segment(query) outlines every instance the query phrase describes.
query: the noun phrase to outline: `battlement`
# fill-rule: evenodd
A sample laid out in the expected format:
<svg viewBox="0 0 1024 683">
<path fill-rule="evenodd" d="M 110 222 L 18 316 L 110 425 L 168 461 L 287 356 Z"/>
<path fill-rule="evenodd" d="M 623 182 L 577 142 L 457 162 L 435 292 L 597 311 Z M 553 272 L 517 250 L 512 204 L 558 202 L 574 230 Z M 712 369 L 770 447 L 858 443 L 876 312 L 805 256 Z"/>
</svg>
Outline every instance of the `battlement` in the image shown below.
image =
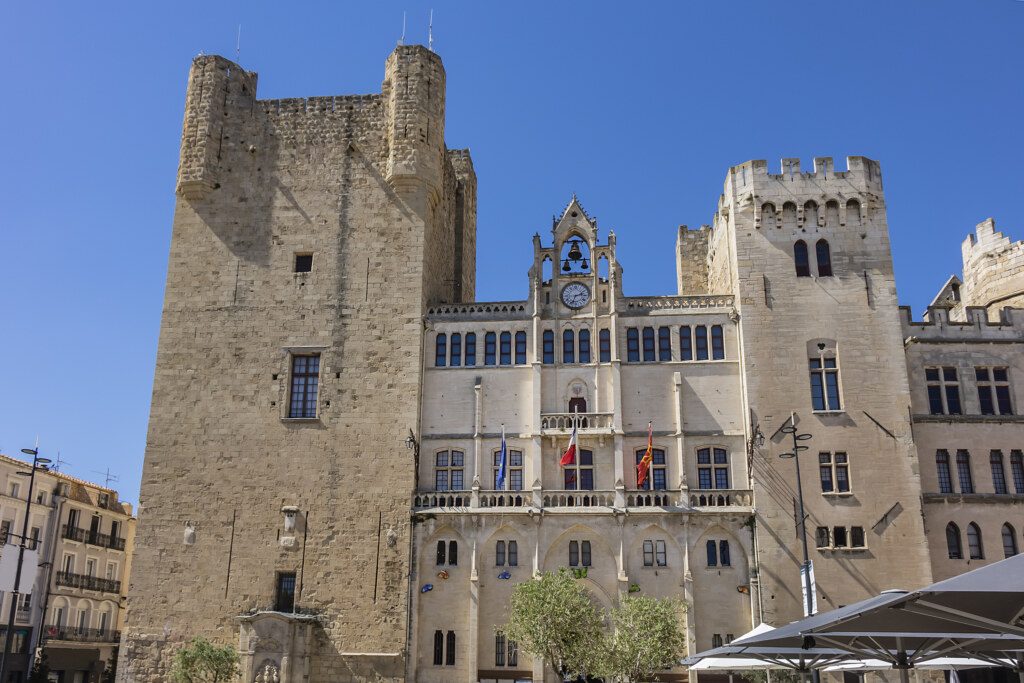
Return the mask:
<svg viewBox="0 0 1024 683">
<path fill-rule="evenodd" d="M 902 331 L 907 343 L 918 342 L 1015 342 L 1024 343 L 1024 309 L 1016 308 L 1002 308 L 998 320 L 990 320 L 987 308 L 978 306 L 969 306 L 965 308 L 966 321 L 950 320 L 951 305 L 933 305 L 928 307 L 926 315 L 922 321 L 913 321 L 910 306 L 900 306 L 899 313 Z"/>
<path fill-rule="evenodd" d="M 996 231 L 994 219 L 989 218 L 977 225 L 975 233 L 969 235 L 962 244 L 964 305 L 988 308 L 990 317 L 996 316 L 998 308 L 1005 306 L 1024 306 L 1024 241 L 1013 242 L 1001 232 Z"/>
</svg>

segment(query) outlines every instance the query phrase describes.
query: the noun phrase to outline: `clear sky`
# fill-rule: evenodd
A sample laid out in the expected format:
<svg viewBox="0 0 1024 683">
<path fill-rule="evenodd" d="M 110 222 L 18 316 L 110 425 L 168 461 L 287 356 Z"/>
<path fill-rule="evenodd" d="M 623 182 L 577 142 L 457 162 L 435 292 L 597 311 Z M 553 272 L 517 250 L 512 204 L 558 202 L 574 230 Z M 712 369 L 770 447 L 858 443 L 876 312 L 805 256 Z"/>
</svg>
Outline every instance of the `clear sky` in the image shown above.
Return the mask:
<svg viewBox="0 0 1024 683">
<path fill-rule="evenodd" d="M 920 311 L 960 262 L 960 243 L 976 223 L 991 215 L 1012 239 L 1024 239 L 1024 112 L 1024 2 L 1017 0 L 784 1 L 572 2 L 243 2 L 239 1 L 9 2 L 0 16 L 0 127 L 3 143 L 0 171 L 0 378 L 0 451 L 15 455 L 39 436 L 44 455 L 62 454 L 65 472 L 102 482 L 109 466 L 125 499 L 138 498 L 169 242 L 184 93 L 190 59 L 200 52 L 235 56 L 237 26 L 241 24 L 241 64 L 259 73 L 259 98 L 379 92 L 385 59 L 401 34 L 403 9 L 408 11 L 406 43 L 426 42 L 428 11 L 434 9 L 435 47 L 448 73 L 448 147 L 471 147 L 479 181 L 478 300 L 525 298 L 533 232 L 549 235 L 550 219 L 576 191 L 602 232 L 617 231 L 626 294 L 673 294 L 675 227 L 709 223 L 728 167 L 749 159 L 766 158 L 775 173 L 782 157 L 834 156 L 840 169 L 847 155 L 866 155 L 882 162 L 900 300 Z"/>
</svg>

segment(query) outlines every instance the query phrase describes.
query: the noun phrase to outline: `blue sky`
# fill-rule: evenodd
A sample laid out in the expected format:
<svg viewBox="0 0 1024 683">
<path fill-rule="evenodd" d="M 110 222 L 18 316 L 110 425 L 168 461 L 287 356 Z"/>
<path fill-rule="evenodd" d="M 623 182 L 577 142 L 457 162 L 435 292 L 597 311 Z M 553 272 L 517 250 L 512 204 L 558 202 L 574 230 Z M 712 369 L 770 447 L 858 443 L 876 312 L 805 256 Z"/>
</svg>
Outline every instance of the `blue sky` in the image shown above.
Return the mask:
<svg viewBox="0 0 1024 683">
<path fill-rule="evenodd" d="M 435 44 L 448 72 L 448 146 L 471 148 L 479 180 L 478 299 L 511 299 L 525 297 L 533 232 L 548 233 L 551 218 L 576 192 L 603 232 L 616 230 L 627 294 L 674 294 L 673 246 L 676 225 L 709 223 L 729 165 L 764 157 L 776 170 L 781 157 L 833 156 L 841 168 L 847 155 L 868 155 L 882 162 L 900 300 L 921 310 L 949 274 L 960 271 L 960 241 L 988 215 L 1013 239 L 1024 239 L 1022 108 L 1024 101 L 1024 2 L 1017 0 L 942 1 L 605 3 L 601 2 L 225 2 L 178 0 L 172 2 L 7 3 L 0 20 L 3 156 L 0 166 L 0 360 L 0 452 L 15 454 L 39 435 L 44 455 L 60 453 L 68 473 L 100 481 L 109 466 L 125 499 L 136 500 L 142 464 L 170 231 L 184 91 L 190 59 L 200 51 L 233 56 L 241 22 L 241 64 L 259 73 L 259 98 L 378 92 L 385 58 L 401 34 L 402 10 L 408 11 L 407 43 L 425 42 L 429 9 L 434 8 Z"/>
</svg>

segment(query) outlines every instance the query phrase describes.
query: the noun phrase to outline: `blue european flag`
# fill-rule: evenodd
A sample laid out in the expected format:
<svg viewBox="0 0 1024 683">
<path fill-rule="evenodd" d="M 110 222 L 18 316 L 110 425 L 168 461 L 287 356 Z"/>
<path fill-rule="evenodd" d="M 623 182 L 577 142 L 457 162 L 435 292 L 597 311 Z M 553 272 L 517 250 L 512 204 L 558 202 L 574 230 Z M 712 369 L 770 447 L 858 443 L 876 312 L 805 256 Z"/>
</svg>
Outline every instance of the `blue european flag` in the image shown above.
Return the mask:
<svg viewBox="0 0 1024 683">
<path fill-rule="evenodd" d="M 505 487 L 505 483 L 507 467 L 507 451 L 504 425 L 502 425 L 502 436 L 500 453 L 499 458 L 499 467 L 496 480 L 496 488 L 502 491 Z"/>
</svg>

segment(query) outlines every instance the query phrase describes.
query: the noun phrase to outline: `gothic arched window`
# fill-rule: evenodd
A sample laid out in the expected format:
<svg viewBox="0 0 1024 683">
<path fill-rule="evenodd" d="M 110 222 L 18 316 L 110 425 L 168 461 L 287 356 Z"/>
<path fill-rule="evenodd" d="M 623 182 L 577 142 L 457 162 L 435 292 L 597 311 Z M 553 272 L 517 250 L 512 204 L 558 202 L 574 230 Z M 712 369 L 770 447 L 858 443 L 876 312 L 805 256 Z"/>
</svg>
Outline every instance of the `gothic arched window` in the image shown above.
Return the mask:
<svg viewBox="0 0 1024 683">
<path fill-rule="evenodd" d="M 826 239 L 819 239 L 816 244 L 816 257 L 819 277 L 833 276 L 831 261 L 830 248 Z"/>
<path fill-rule="evenodd" d="M 1008 558 L 1017 554 L 1018 552 L 1018 548 L 1016 538 L 1016 533 L 1012 525 L 1008 523 L 1004 523 L 1001 533 L 1004 551 L 1004 556 Z"/>
<path fill-rule="evenodd" d="M 970 559 L 984 559 L 983 551 L 982 536 L 981 531 L 976 523 L 972 522 L 968 526 L 967 531 L 967 535 L 969 554 Z"/>
<path fill-rule="evenodd" d="M 569 364 L 575 363 L 575 336 L 573 330 L 569 329 L 563 330 L 563 342 L 562 363 Z"/>
<path fill-rule="evenodd" d="M 806 243 L 802 240 L 798 240 L 794 245 L 794 257 L 796 273 L 797 277 L 810 277 L 810 272 L 808 250 Z"/>
<path fill-rule="evenodd" d="M 946 528 L 946 538 L 948 554 L 949 559 L 963 559 L 961 539 L 959 527 L 955 523 L 949 522 Z"/>
</svg>

